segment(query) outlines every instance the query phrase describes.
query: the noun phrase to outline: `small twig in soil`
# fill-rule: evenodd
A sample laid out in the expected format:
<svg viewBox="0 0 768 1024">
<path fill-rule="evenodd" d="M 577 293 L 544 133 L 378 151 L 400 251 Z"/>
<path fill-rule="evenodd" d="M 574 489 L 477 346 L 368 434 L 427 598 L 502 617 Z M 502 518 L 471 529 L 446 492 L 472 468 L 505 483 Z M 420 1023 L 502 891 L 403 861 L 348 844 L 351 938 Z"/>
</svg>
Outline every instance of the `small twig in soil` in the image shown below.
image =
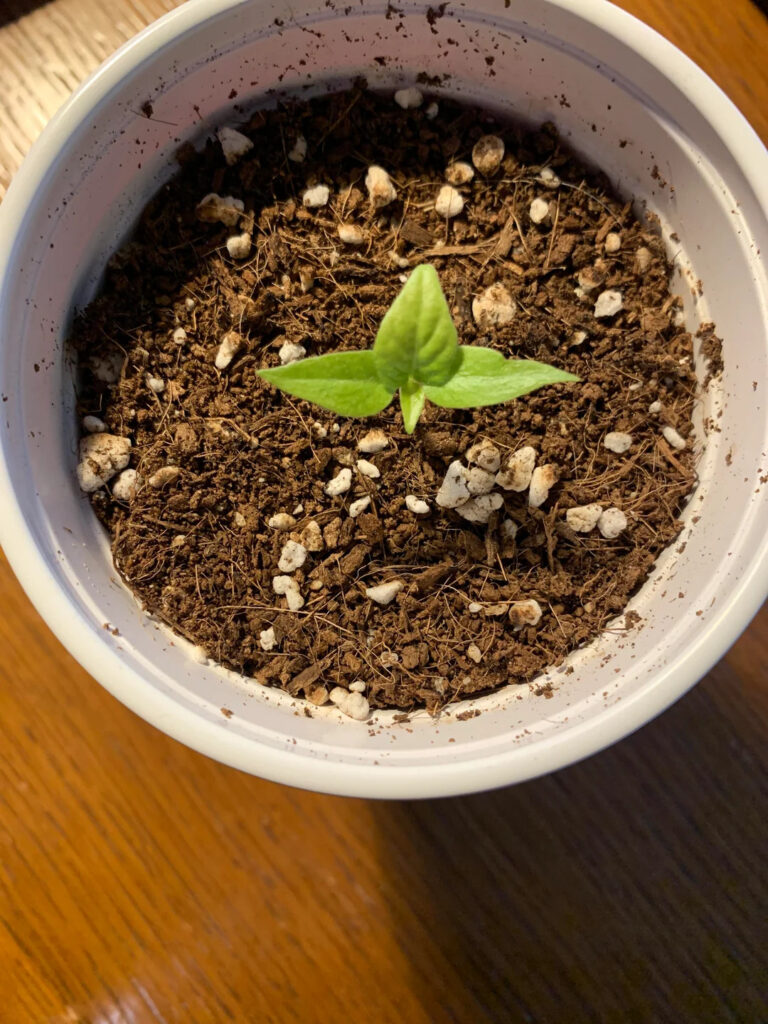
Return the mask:
<svg viewBox="0 0 768 1024">
<path fill-rule="evenodd" d="M 551 254 L 553 249 L 557 231 L 560 213 L 560 197 L 558 194 L 557 198 L 556 211 L 553 225 L 550 237 L 549 245 L 546 257 L 543 266 L 543 272 L 547 270 L 549 266 Z"/>
</svg>

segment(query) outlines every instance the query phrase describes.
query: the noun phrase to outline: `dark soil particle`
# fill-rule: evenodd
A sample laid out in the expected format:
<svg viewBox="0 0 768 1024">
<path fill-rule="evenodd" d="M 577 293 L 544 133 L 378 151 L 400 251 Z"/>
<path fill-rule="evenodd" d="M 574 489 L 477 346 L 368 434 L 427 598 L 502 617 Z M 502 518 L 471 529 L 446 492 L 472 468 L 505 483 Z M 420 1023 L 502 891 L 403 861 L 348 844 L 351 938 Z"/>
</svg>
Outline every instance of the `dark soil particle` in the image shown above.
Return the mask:
<svg viewBox="0 0 768 1024">
<path fill-rule="evenodd" d="M 696 336 L 700 339 L 701 354 L 707 365 L 707 371 L 702 385 L 706 387 L 712 379 L 722 373 L 724 367 L 722 353 L 722 341 L 715 333 L 715 325 L 711 323 L 705 323 L 699 329 Z"/>
<path fill-rule="evenodd" d="M 364 680 L 371 707 L 430 708 L 511 683 L 526 683 L 598 634 L 643 582 L 657 557 L 679 532 L 678 516 L 695 482 L 691 449 L 672 452 L 659 433 L 666 422 L 688 437 L 696 388 L 691 341 L 668 289 L 670 267 L 654 227 L 641 224 L 601 174 L 586 170 L 564 149 L 551 125 L 531 134 L 442 99 L 434 121 L 421 109 L 406 111 L 362 89 L 258 113 L 243 127 L 255 146 L 236 166 L 226 167 L 218 141 L 209 141 L 198 155 L 180 152 L 180 174 L 148 205 L 133 240 L 110 260 L 102 294 L 76 323 L 73 339 L 81 364 L 80 413 L 102 416 L 111 432 L 132 438 L 131 464 L 142 481 L 132 502 L 117 501 L 106 487 L 93 496 L 94 509 L 111 535 L 116 568 L 148 609 L 223 665 L 294 694 Z M 344 420 L 273 390 L 256 375 L 260 367 L 278 365 L 278 350 L 287 341 L 303 344 L 309 355 L 372 345 L 378 324 L 400 288 L 405 260 L 410 268 L 428 260 L 437 268 L 463 344 L 487 345 L 509 355 L 546 361 L 580 375 L 581 384 L 546 388 L 522 400 L 471 412 L 428 407 L 413 437 L 405 435 L 396 403 L 372 420 Z M 506 455 L 528 444 L 560 477 L 542 508 L 529 508 L 526 493 L 503 492 L 504 506 L 486 526 L 472 524 L 433 502 L 449 462 L 486 437 Z M 459 217 L 445 222 L 433 206 L 449 160 L 469 160 L 474 142 L 488 130 L 503 135 L 507 152 L 499 173 L 460 186 L 467 205 Z M 272 589 L 283 544 L 315 521 L 323 543 L 293 575 L 306 602 L 294 613 Z M 616 538 L 574 533 L 564 520 L 567 508 L 594 502 L 623 509 L 629 526 Z M 323 489 L 344 465 L 354 467 L 359 439 L 376 426 L 390 438 L 384 451 L 366 456 L 382 473 L 376 480 L 355 473 L 350 491 L 332 499 Z M 472 298 L 501 281 L 519 306 L 512 323 L 482 329 L 472 320 Z M 244 200 L 239 227 L 200 222 L 195 206 L 210 191 Z M 372 162 L 386 167 L 398 188 L 397 201 L 377 212 L 370 206 L 363 179 Z M 511 602 L 535 598 L 544 613 L 539 624 L 514 631 L 506 613 Z M 621 291 L 624 309 L 612 318 L 595 319 L 594 299 L 608 288 Z M 380 606 L 367 599 L 364 588 L 392 579 L 404 585 L 392 604 Z M 213 365 L 223 335 L 235 331 L 243 345 L 223 372 Z M 230 259 L 224 241 L 243 230 L 252 232 L 253 249 L 244 262 Z M 303 190 L 320 182 L 332 189 L 329 204 L 314 211 L 302 207 Z M 544 196 L 552 204 L 550 224 L 537 228 L 527 215 L 532 199 Z M 336 232 L 341 222 L 358 224 L 366 236 L 363 246 L 344 245 Z M 632 448 L 618 456 L 602 445 L 611 430 L 632 434 Z M 575 292 L 578 271 L 586 269 L 602 283 L 584 298 Z M 111 358 L 122 366 L 118 382 L 105 385 L 95 371 Z M 166 487 L 150 486 L 149 477 L 167 465 L 182 470 Z M 407 493 L 428 501 L 431 513 L 419 518 L 404 508 Z M 297 523 L 289 533 L 268 528 L 276 513 L 292 513 Z M 299 133 L 308 141 L 303 164 L 286 159 Z M 537 179 L 543 167 L 553 168 L 563 185 L 550 189 Z M 349 504 L 367 494 L 370 508 L 352 519 Z M 641 275 L 635 257 L 640 247 L 650 252 L 650 266 Z M 259 634 L 273 628 L 274 649 L 263 651 Z M 609 231 L 622 236 L 618 252 L 605 251 Z M 500 530 L 504 518 L 518 526 L 514 541 Z M 479 663 L 466 654 L 470 644 L 483 654 Z M 165 383 L 158 394 L 147 385 L 150 377 Z M 652 402 L 660 402 L 664 417 L 648 413 Z"/>
</svg>

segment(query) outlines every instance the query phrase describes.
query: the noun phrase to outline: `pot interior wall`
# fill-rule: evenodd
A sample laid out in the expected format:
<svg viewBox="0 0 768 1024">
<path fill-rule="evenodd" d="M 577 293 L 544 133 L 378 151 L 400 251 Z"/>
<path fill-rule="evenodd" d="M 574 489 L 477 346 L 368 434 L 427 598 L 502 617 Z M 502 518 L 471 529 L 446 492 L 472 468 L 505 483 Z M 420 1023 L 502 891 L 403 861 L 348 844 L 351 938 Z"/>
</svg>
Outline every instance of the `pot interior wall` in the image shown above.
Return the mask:
<svg viewBox="0 0 768 1024">
<path fill-rule="evenodd" d="M 564 731 L 578 730 L 622 703 L 640 701 L 678 669 L 679 653 L 714 630 L 749 559 L 767 532 L 765 507 L 754 496 L 761 442 L 766 433 L 766 281 L 754 252 L 768 241 L 745 175 L 690 100 L 623 44 L 566 9 L 530 0 L 501 13 L 500 4 L 485 0 L 468 9 L 453 3 L 439 19 L 428 19 L 426 5 L 405 3 L 399 16 L 380 4 L 355 5 L 347 15 L 318 3 L 294 3 L 295 19 L 278 25 L 285 5 L 245 4 L 225 11 L 147 58 L 62 145 L 59 161 L 29 206 L 24 238 L 15 251 L 18 284 L 3 297 L 3 336 L 16 338 L 2 349 L 2 379 L 20 382 L 2 404 L 5 446 L 15 471 L 18 501 L 55 577 L 101 647 L 100 679 L 109 686 L 110 667 L 120 662 L 142 674 L 156 691 L 234 734 L 305 756 L 365 765 L 463 763 L 546 742 Z M 231 108 L 273 101 L 276 89 L 300 93 L 338 87 L 363 74 L 376 89 L 413 83 L 419 72 L 435 78 L 428 92 L 456 96 L 530 123 L 553 120 L 571 146 L 607 171 L 621 192 L 644 202 L 660 217 L 679 270 L 674 287 L 683 294 L 691 327 L 714 318 L 725 341 L 726 370 L 721 383 L 703 396 L 699 426 L 701 484 L 689 508 L 681 542 L 661 559 L 654 578 L 633 601 L 644 625 L 630 634 L 612 633 L 572 658 L 573 674 L 553 670 L 554 696 L 546 702 L 517 687 L 474 702 L 484 713 L 468 721 L 416 715 L 407 730 L 379 712 L 380 731 L 341 719 L 334 710 L 306 719 L 288 697 L 194 662 L 163 628 L 144 617 L 114 575 L 105 537 L 74 481 L 76 436 L 71 375 L 62 346 L 73 311 L 93 295 L 106 258 L 130 229 L 145 202 L 167 179 L 177 145 L 237 116 Z M 703 280 L 703 297 L 695 297 L 692 283 Z M 119 636 L 102 629 L 104 622 L 119 626 Z M 140 112 L 147 99 L 153 107 L 151 119 Z M 221 717 L 222 705 L 235 711 L 231 719 Z M 699 671 L 709 667 L 703 646 Z"/>
</svg>

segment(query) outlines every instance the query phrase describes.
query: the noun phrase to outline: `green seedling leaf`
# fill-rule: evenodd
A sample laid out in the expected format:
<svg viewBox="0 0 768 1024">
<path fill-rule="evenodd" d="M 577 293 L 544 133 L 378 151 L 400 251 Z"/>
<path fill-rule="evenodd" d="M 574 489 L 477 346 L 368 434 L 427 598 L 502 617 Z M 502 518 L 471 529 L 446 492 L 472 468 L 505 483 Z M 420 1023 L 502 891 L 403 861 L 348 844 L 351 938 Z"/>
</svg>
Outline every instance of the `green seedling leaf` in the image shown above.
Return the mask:
<svg viewBox="0 0 768 1024">
<path fill-rule="evenodd" d="M 372 350 L 340 352 L 304 359 L 288 365 L 259 371 L 264 380 L 288 393 L 346 417 L 365 417 L 377 414 L 389 404 L 398 390 L 406 433 L 414 431 L 427 399 L 444 408 L 472 408 L 507 402 L 546 385 L 579 381 L 574 375 L 539 362 L 509 359 L 489 348 L 457 345 L 457 333 L 434 266 L 417 266 L 382 321 Z"/>
<path fill-rule="evenodd" d="M 549 365 L 533 361 L 507 359 L 499 352 L 484 347 L 460 346 L 459 351 L 459 365 L 452 377 L 441 386 L 425 385 L 424 390 L 427 398 L 437 405 L 446 408 L 469 408 L 501 403 L 521 396 L 548 384 L 578 381 L 578 377 Z"/>
<path fill-rule="evenodd" d="M 438 386 L 446 384 L 458 366 L 459 350 L 456 330 L 436 271 L 432 265 L 421 264 L 412 271 L 406 283 L 383 318 L 373 348 L 376 372 L 381 383 L 392 392 L 405 386 L 410 381 Z"/>
<path fill-rule="evenodd" d="M 407 434 L 413 433 L 424 406 L 426 397 L 422 386 L 413 382 L 409 382 L 400 389 L 399 396 L 405 430 Z"/>
<path fill-rule="evenodd" d="M 288 393 L 346 417 L 365 417 L 374 415 L 384 409 L 391 401 L 395 389 L 388 390 L 378 379 L 372 350 L 330 353 L 320 356 L 306 358 L 284 366 L 259 371 L 259 375 L 269 383 Z"/>
</svg>

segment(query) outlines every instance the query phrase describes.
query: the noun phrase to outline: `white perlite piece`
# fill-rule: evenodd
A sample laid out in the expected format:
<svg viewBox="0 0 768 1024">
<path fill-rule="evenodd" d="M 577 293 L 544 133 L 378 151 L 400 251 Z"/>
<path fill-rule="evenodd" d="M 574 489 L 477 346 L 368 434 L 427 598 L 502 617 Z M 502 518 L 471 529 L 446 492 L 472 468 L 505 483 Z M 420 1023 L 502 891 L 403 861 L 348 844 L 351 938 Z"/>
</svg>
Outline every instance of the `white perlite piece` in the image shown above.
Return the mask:
<svg viewBox="0 0 768 1024">
<path fill-rule="evenodd" d="M 245 231 L 239 234 L 228 237 L 225 244 L 229 255 L 232 259 L 244 260 L 250 255 L 252 244 L 250 232 Z"/>
<path fill-rule="evenodd" d="M 410 267 L 410 260 L 406 257 L 402 256 L 393 250 L 389 254 L 389 258 L 394 265 L 400 269 L 404 269 Z"/>
<path fill-rule="evenodd" d="M 161 394 L 165 389 L 165 383 L 162 379 L 148 375 L 147 380 L 147 385 L 154 394 Z"/>
<path fill-rule="evenodd" d="M 325 494 L 332 497 L 338 496 L 345 493 L 350 489 L 352 481 L 352 472 L 350 468 L 342 468 L 337 476 L 327 483 L 324 489 Z"/>
<path fill-rule="evenodd" d="M 106 423 L 98 417 L 91 415 L 86 415 L 82 421 L 83 429 L 92 434 L 106 432 L 107 428 Z"/>
<path fill-rule="evenodd" d="M 196 207 L 196 215 L 199 220 L 209 223 L 219 222 L 227 226 L 233 226 L 237 224 L 240 216 L 244 211 L 244 202 L 231 196 L 222 197 L 215 193 L 208 193 Z"/>
<path fill-rule="evenodd" d="M 343 243 L 355 246 L 359 246 L 363 244 L 365 240 L 364 234 L 361 228 L 355 224 L 345 223 L 347 224 L 340 224 L 337 229 L 339 238 Z"/>
<path fill-rule="evenodd" d="M 495 135 L 483 135 L 475 144 L 472 151 L 472 161 L 476 169 L 482 174 L 488 176 L 494 174 L 500 166 L 504 156 L 505 148 L 503 140 Z"/>
<path fill-rule="evenodd" d="M 432 120 L 436 118 L 439 112 L 439 107 L 438 103 L 433 101 L 426 107 L 424 112 L 426 117 L 430 120 Z"/>
<path fill-rule="evenodd" d="M 604 242 L 604 247 L 607 254 L 614 254 L 620 251 L 622 242 L 620 233 L 615 232 L 609 232 L 606 236 Z"/>
<path fill-rule="evenodd" d="M 217 134 L 227 166 L 233 166 L 243 156 L 253 148 L 253 142 L 244 134 L 233 128 L 226 126 L 218 130 Z"/>
<path fill-rule="evenodd" d="M 570 508 L 566 512 L 566 520 L 567 524 L 574 532 L 583 533 L 589 533 L 596 527 L 600 518 L 603 513 L 603 509 L 601 505 L 593 503 L 583 506 Z"/>
<path fill-rule="evenodd" d="M 472 312 L 475 322 L 481 327 L 500 325 L 508 323 L 514 318 L 517 307 L 515 302 L 507 288 L 499 281 L 490 286 L 472 300 Z"/>
<path fill-rule="evenodd" d="M 131 501 L 135 496 L 139 482 L 139 477 L 137 471 L 129 468 L 122 471 L 113 479 L 111 490 L 112 496 L 116 499 L 122 501 Z"/>
<path fill-rule="evenodd" d="M 482 660 L 483 656 L 481 651 L 475 643 L 470 643 L 468 646 L 466 651 L 467 657 L 477 664 Z"/>
<path fill-rule="evenodd" d="M 466 477 L 467 487 L 471 495 L 478 496 L 489 494 L 493 489 L 496 483 L 494 474 L 487 471 L 478 466 L 473 466 L 467 470 Z"/>
<path fill-rule="evenodd" d="M 394 95 L 394 101 L 404 111 L 413 111 L 424 102 L 424 95 L 421 90 L 412 85 L 405 89 L 398 89 Z"/>
<path fill-rule="evenodd" d="M 185 298 L 185 309 L 191 312 L 195 308 L 196 304 L 196 300 L 193 296 L 189 296 Z"/>
<path fill-rule="evenodd" d="M 516 537 L 519 528 L 517 523 L 510 519 L 505 519 L 500 526 L 500 531 L 502 538 L 506 541 L 513 541 Z"/>
<path fill-rule="evenodd" d="M 613 289 L 609 289 L 602 292 L 598 297 L 595 303 L 594 310 L 594 316 L 597 318 L 605 318 L 613 316 L 622 310 L 623 306 L 622 292 Z"/>
<path fill-rule="evenodd" d="M 436 495 L 436 503 L 442 508 L 456 508 L 468 501 L 471 496 L 467 484 L 467 471 L 460 461 L 454 460 L 449 466 L 441 486 Z"/>
<path fill-rule="evenodd" d="M 243 340 L 237 332 L 228 332 L 222 339 L 215 358 L 215 366 L 217 370 L 222 371 L 228 367 L 239 352 L 243 346 Z"/>
<path fill-rule="evenodd" d="M 546 464 L 536 468 L 533 472 L 529 489 L 529 493 L 528 502 L 531 507 L 538 508 L 547 500 L 550 490 L 558 480 L 558 475 L 556 467 L 551 464 Z"/>
<path fill-rule="evenodd" d="M 617 454 L 623 454 L 629 450 L 633 442 L 633 436 L 627 433 L 618 431 L 608 432 L 603 441 L 604 447 L 610 451 Z"/>
<path fill-rule="evenodd" d="M 454 186 L 458 186 L 469 183 L 474 177 L 474 169 L 470 164 L 463 161 L 457 161 L 448 165 L 445 172 L 445 177 L 449 184 Z"/>
<path fill-rule="evenodd" d="M 374 602 L 381 605 L 387 605 L 391 603 L 403 587 L 403 582 L 396 580 L 392 580 L 372 587 L 366 588 L 365 593 L 368 598 Z"/>
<path fill-rule="evenodd" d="M 556 189 L 562 184 L 561 180 L 551 167 L 543 167 L 537 179 L 546 187 L 552 189 Z"/>
<path fill-rule="evenodd" d="M 525 446 L 507 457 L 502 468 L 496 475 L 496 483 L 506 490 L 521 492 L 529 488 L 534 470 L 537 454 L 534 448 L 530 446 Z"/>
<path fill-rule="evenodd" d="M 435 211 L 438 215 L 447 219 L 453 218 L 459 215 L 462 211 L 464 207 L 464 198 L 452 185 L 444 185 L 440 190 L 435 201 Z"/>
<path fill-rule="evenodd" d="M 469 602 L 467 609 L 470 614 L 479 614 L 482 610 L 482 605 L 477 602 Z"/>
<path fill-rule="evenodd" d="M 282 365 L 287 365 L 303 359 L 306 355 L 306 351 L 305 347 L 299 344 L 291 342 L 285 342 L 278 351 L 278 357 Z"/>
<path fill-rule="evenodd" d="M 278 567 L 282 573 L 291 573 L 302 567 L 307 557 L 307 551 L 303 544 L 298 543 L 292 540 L 288 540 L 283 546 L 278 563 Z"/>
<path fill-rule="evenodd" d="M 503 506 L 503 497 L 497 493 L 493 493 L 471 498 L 466 502 L 456 509 L 457 513 L 469 522 L 483 524 L 488 522 L 492 514 Z"/>
<path fill-rule="evenodd" d="M 295 518 L 291 515 L 287 513 L 278 513 L 269 518 L 268 522 L 268 526 L 272 529 L 280 531 L 287 531 L 291 529 L 295 526 L 296 522 Z"/>
<path fill-rule="evenodd" d="M 653 257 L 651 252 L 647 247 L 643 246 L 636 250 L 634 264 L 634 268 L 637 273 L 644 275 L 650 268 Z"/>
<path fill-rule="evenodd" d="M 352 502 L 349 507 L 349 514 L 351 518 L 356 518 L 371 505 L 371 496 L 366 496 Z"/>
<path fill-rule="evenodd" d="M 676 429 L 670 426 L 664 426 L 661 432 L 664 438 L 671 447 L 677 450 L 683 450 L 686 446 L 686 442 Z"/>
<path fill-rule="evenodd" d="M 370 711 L 369 702 L 363 694 L 355 691 L 350 692 L 342 687 L 335 687 L 330 691 L 329 699 L 343 714 L 355 720 L 364 721 L 368 718 Z"/>
<path fill-rule="evenodd" d="M 328 203 L 330 196 L 330 190 L 328 186 L 321 184 L 308 188 L 304 193 L 302 199 L 304 207 L 313 209 L 323 207 Z"/>
<path fill-rule="evenodd" d="M 354 680 L 349 686 L 349 691 L 351 692 L 364 693 L 368 685 L 362 680 Z"/>
<path fill-rule="evenodd" d="M 550 216 L 550 212 L 549 201 L 540 197 L 536 197 L 531 203 L 529 209 L 529 216 L 531 221 L 535 224 L 540 225 L 549 220 Z"/>
<path fill-rule="evenodd" d="M 388 446 L 388 438 L 383 430 L 376 428 L 365 434 L 363 438 L 359 441 L 357 446 L 359 450 L 366 454 L 374 454 L 379 452 Z"/>
<path fill-rule="evenodd" d="M 649 404 L 648 410 L 649 414 L 653 415 L 657 415 L 661 413 L 662 409 L 662 404 L 658 399 Z"/>
<path fill-rule="evenodd" d="M 176 482 L 181 474 L 181 469 L 177 466 L 165 466 L 160 468 L 148 478 L 148 483 L 152 488 L 161 489 L 167 487 Z"/>
<path fill-rule="evenodd" d="M 285 596 L 289 611 L 298 611 L 304 606 L 304 599 L 300 592 L 298 584 L 294 578 L 288 575 L 281 575 L 273 577 L 273 590 L 279 596 Z"/>
<path fill-rule="evenodd" d="M 116 383 L 120 378 L 125 360 L 124 354 L 118 350 L 109 350 L 90 357 L 89 367 L 97 380 L 107 384 Z"/>
<path fill-rule="evenodd" d="M 117 473 L 126 467 L 130 459 L 131 439 L 107 433 L 93 433 L 81 439 L 79 443 L 79 460 L 76 472 L 79 485 L 82 490 L 88 493 L 98 490 Z"/>
<path fill-rule="evenodd" d="M 396 91 L 394 94 L 394 102 L 404 110 L 417 108 L 421 106 L 424 98 L 422 93 L 417 87 L 408 87 Z"/>
<path fill-rule="evenodd" d="M 406 495 L 405 502 L 407 509 L 415 515 L 424 515 L 430 512 L 428 503 L 422 499 L 420 499 L 414 495 L 410 494 Z"/>
<path fill-rule="evenodd" d="M 307 142 L 304 136 L 298 135 L 287 155 L 289 160 L 296 163 L 301 163 L 305 160 L 307 152 Z"/>
<path fill-rule="evenodd" d="M 356 463 L 356 468 L 360 474 L 371 479 L 378 479 L 381 475 L 380 471 L 376 465 L 365 459 L 358 459 Z"/>
<path fill-rule="evenodd" d="M 542 610 L 538 602 L 532 598 L 527 600 L 512 602 L 509 608 L 508 617 L 515 630 L 521 630 L 525 625 L 535 626 L 539 623 L 542 617 Z"/>
<path fill-rule="evenodd" d="M 397 196 L 397 191 L 387 171 L 379 165 L 371 165 L 366 173 L 365 183 L 372 206 L 376 209 L 380 209 L 395 200 Z"/>
<path fill-rule="evenodd" d="M 610 507 L 603 512 L 599 518 L 597 524 L 598 529 L 602 536 L 607 539 L 615 539 L 627 527 L 628 523 L 625 513 L 616 507 Z"/>
<path fill-rule="evenodd" d="M 572 347 L 577 347 L 583 344 L 587 340 L 588 336 L 587 331 L 579 330 L 574 332 L 570 339 L 569 344 Z"/>
<path fill-rule="evenodd" d="M 324 542 L 321 529 L 318 523 L 314 520 L 309 520 L 301 532 L 300 539 L 301 544 L 310 552 L 316 552 L 322 550 L 324 546 Z"/>
<path fill-rule="evenodd" d="M 172 336 L 172 340 L 175 344 L 180 345 L 186 344 L 187 337 L 187 333 L 185 329 L 181 327 L 177 327 L 173 332 Z"/>
<path fill-rule="evenodd" d="M 209 665 L 209 659 L 205 648 L 200 645 L 195 645 L 188 648 L 188 653 L 192 660 L 201 665 Z"/>
<path fill-rule="evenodd" d="M 466 451 L 465 456 L 469 463 L 478 465 L 482 469 L 490 473 L 494 473 L 499 470 L 500 462 L 500 451 L 494 444 L 486 439 L 475 443 Z"/>
<path fill-rule="evenodd" d="M 262 649 L 266 652 L 273 650 L 277 643 L 274 628 L 270 626 L 268 629 L 260 631 L 259 638 L 259 642 Z"/>
</svg>

